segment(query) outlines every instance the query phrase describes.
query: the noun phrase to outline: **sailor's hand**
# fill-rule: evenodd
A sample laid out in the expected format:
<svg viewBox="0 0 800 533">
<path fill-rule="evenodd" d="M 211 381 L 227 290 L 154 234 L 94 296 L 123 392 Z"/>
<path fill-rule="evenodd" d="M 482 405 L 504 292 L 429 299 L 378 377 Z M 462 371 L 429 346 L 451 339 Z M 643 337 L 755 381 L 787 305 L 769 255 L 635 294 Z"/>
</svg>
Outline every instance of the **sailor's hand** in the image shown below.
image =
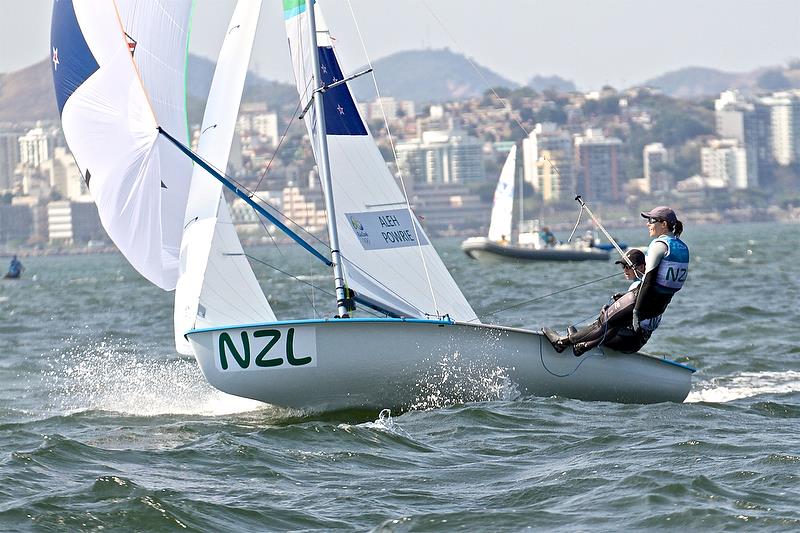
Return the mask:
<svg viewBox="0 0 800 533">
<path fill-rule="evenodd" d="M 632 327 L 635 332 L 637 332 L 640 330 L 640 326 L 639 322 L 638 313 L 635 309 L 632 315 L 633 316 L 632 321 Z"/>
</svg>

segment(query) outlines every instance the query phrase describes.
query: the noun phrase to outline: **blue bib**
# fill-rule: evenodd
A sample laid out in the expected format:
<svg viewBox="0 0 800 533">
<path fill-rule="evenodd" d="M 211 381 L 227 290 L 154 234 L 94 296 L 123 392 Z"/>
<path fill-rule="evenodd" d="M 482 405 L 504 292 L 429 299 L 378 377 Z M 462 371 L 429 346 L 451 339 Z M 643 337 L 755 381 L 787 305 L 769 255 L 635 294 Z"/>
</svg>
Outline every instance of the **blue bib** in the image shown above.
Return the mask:
<svg viewBox="0 0 800 533">
<path fill-rule="evenodd" d="M 676 237 L 663 235 L 652 242 L 663 242 L 667 247 L 666 255 L 662 259 L 658 267 L 656 278 L 656 286 L 663 292 L 674 293 L 681 289 L 688 275 L 689 251 L 685 243 Z"/>
</svg>

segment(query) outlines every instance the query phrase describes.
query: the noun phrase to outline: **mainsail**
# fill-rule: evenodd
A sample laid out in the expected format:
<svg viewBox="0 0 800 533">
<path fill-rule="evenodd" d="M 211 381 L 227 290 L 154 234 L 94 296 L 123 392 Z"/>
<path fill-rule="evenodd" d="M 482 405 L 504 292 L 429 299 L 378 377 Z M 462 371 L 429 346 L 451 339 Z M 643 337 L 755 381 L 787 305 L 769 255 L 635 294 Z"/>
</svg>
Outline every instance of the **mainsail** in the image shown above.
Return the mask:
<svg viewBox="0 0 800 533">
<path fill-rule="evenodd" d="M 516 158 L 516 145 L 512 147 L 502 169 L 494 195 L 488 238 L 493 241 L 506 241 L 510 242 L 511 238 L 514 193 Z"/>
<path fill-rule="evenodd" d="M 448 272 L 388 169 L 366 125 L 359 114 L 356 103 L 346 83 L 325 90 L 323 100 L 332 186 L 332 191 L 323 191 L 335 198 L 335 215 L 346 282 L 363 301 L 369 301 L 400 316 L 420 317 L 448 315 L 455 320 L 476 321 L 476 315 Z M 318 49 L 311 51 L 305 0 L 284 0 L 284 16 L 297 88 L 303 105 L 307 105 L 315 88 L 319 86 L 313 71 L 311 53 L 318 53 L 322 84 L 331 85 L 344 78 L 318 4 L 315 3 Z M 320 152 L 313 114 L 309 112 L 304 117 L 318 161 Z"/>
<path fill-rule="evenodd" d="M 158 139 L 156 124 L 169 125 L 182 135 L 186 134 L 186 117 L 183 90 L 191 0 L 180 0 L 147 4 L 124 0 L 100 2 L 61 0 L 54 3 L 51 32 L 52 69 L 57 102 L 66 139 L 98 208 L 101 221 L 108 234 L 132 265 L 146 278 L 161 288 L 169 290 L 175 287 L 183 219 L 192 162 L 178 156 L 174 148 Z"/>
<path fill-rule="evenodd" d="M 189 329 L 235 324 L 244 324 L 275 320 L 275 316 L 255 277 L 236 234 L 222 191 L 222 184 L 197 165 L 193 174 L 184 224 L 185 228 L 181 252 L 181 272 L 175 295 L 175 340 L 178 351 L 187 355 L 192 354 L 191 347 L 183 336 Z M 239 2 L 233 14 L 220 52 L 207 103 L 196 153 L 214 167 L 222 172 L 226 169 L 234 133 L 236 120 L 261 7 L 261 1 Z"/>
</svg>

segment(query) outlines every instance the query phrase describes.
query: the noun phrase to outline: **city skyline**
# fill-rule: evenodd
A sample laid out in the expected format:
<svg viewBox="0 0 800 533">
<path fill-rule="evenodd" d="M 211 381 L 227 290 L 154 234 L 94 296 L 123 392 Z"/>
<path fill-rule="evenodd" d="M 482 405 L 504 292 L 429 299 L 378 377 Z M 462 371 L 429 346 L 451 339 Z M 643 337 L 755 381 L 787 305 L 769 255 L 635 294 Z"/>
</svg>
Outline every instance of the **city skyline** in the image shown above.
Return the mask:
<svg viewBox="0 0 800 533">
<path fill-rule="evenodd" d="M 329 22 L 343 44 L 338 48 L 345 64 L 354 68 L 368 61 L 357 36 L 360 29 L 371 61 L 404 50 L 449 48 L 521 85 L 534 75 L 557 75 L 572 81 L 582 90 L 596 89 L 607 84 L 621 89 L 683 67 L 698 66 L 739 73 L 784 63 L 800 56 L 800 1 L 782 0 L 755 3 L 744 0 L 709 0 L 699 4 L 684 0 L 677 0 L 666 4 L 652 0 L 610 0 L 602 3 L 584 0 L 526 2 L 514 0 L 497 5 L 475 0 L 410 0 L 402 2 L 355 0 L 326 0 L 322 5 Z M 0 73 L 12 72 L 48 57 L 51 0 L 34 0 L 12 6 L 7 2 L 0 3 Z M 291 76 L 285 46 L 280 2 L 264 2 L 251 68 L 267 79 L 288 82 Z M 193 23 L 191 52 L 212 59 L 216 56 L 235 2 L 231 0 L 197 1 Z M 355 12 L 357 25 L 352 20 L 350 4 Z"/>
</svg>

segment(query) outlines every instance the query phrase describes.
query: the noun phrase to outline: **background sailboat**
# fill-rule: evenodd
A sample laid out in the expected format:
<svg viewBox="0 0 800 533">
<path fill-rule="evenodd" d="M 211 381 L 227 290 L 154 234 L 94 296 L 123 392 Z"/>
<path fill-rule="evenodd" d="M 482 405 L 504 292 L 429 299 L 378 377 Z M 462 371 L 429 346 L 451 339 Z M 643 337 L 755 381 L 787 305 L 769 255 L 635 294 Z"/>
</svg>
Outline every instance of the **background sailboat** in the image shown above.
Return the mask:
<svg viewBox="0 0 800 533">
<path fill-rule="evenodd" d="M 322 179 L 329 219 L 330 259 L 312 247 L 227 179 L 219 169 L 224 168 L 257 14 L 256 2 L 243 2 L 235 11 L 217 67 L 197 153 L 193 153 L 160 122 L 158 112 L 148 106 L 146 89 L 131 58 L 110 63 L 101 61 L 70 94 L 59 93 L 67 111 L 78 93 L 80 120 L 63 121 L 68 141 L 84 148 L 84 139 L 103 118 L 91 108 L 104 98 L 102 91 L 83 91 L 95 76 L 106 79 L 105 65 L 111 64 L 133 95 L 115 105 L 138 104 L 143 120 L 123 127 L 144 137 L 134 148 L 116 139 L 106 148 L 119 152 L 121 161 L 150 161 L 137 153 L 173 152 L 161 141 L 165 140 L 196 165 L 181 209 L 182 241 L 175 314 L 176 342 L 180 351 L 194 353 L 207 380 L 222 391 L 279 405 L 326 410 L 354 407 L 409 407 L 419 395 L 427 380 L 445 365 L 477 371 L 488 370 L 503 375 L 524 395 L 563 395 L 577 398 L 633 402 L 682 401 L 690 389 L 692 368 L 664 359 L 640 354 L 624 355 L 596 350 L 579 359 L 557 354 L 537 332 L 482 324 L 439 257 L 383 161 L 350 92 L 317 3 L 312 11 L 303 0 L 284 0 L 284 15 L 298 90 Z M 338 318 L 277 321 L 256 282 L 233 230 L 220 188 L 209 176 L 232 190 L 327 265 L 332 266 Z M 96 25 L 103 27 L 104 40 L 87 39 L 87 56 L 101 55 L 106 46 L 127 51 L 127 41 L 118 24 L 111 30 L 116 7 L 109 1 L 96 15 L 83 3 L 62 1 L 54 9 L 54 26 L 73 15 L 72 34 L 58 34 L 58 40 L 91 35 Z M 352 309 L 352 301 L 382 313 L 383 318 L 344 318 Z M 134 226 L 133 235 L 111 236 L 123 242 L 151 237 L 163 248 L 165 238 L 154 232 L 139 234 Z M 129 183 L 104 167 L 100 179 L 122 191 Z M 158 172 L 152 171 L 136 190 L 151 199 Z M 457 392 L 465 399 L 462 382 L 442 383 L 440 394 Z M 139 215 L 162 219 L 162 211 L 148 205 Z M 87 149 L 75 154 L 80 165 L 96 156 Z M 107 196 L 93 192 L 99 204 L 108 201 Z M 101 89 L 112 92 L 119 88 L 110 82 Z M 103 223 L 120 223 L 112 217 Z"/>
<path fill-rule="evenodd" d="M 512 226 L 516 172 L 516 146 L 512 146 L 503 167 L 494 193 L 488 237 L 472 237 L 462 242 L 461 247 L 465 254 L 474 259 L 489 261 L 565 261 L 606 260 L 610 257 L 609 250 L 592 247 L 581 240 L 571 244 L 560 244 L 548 246 L 540 240 L 538 222 L 532 224 L 523 222 L 521 199 L 520 204 L 520 228 L 517 234 L 517 245 L 512 243 Z"/>
</svg>

